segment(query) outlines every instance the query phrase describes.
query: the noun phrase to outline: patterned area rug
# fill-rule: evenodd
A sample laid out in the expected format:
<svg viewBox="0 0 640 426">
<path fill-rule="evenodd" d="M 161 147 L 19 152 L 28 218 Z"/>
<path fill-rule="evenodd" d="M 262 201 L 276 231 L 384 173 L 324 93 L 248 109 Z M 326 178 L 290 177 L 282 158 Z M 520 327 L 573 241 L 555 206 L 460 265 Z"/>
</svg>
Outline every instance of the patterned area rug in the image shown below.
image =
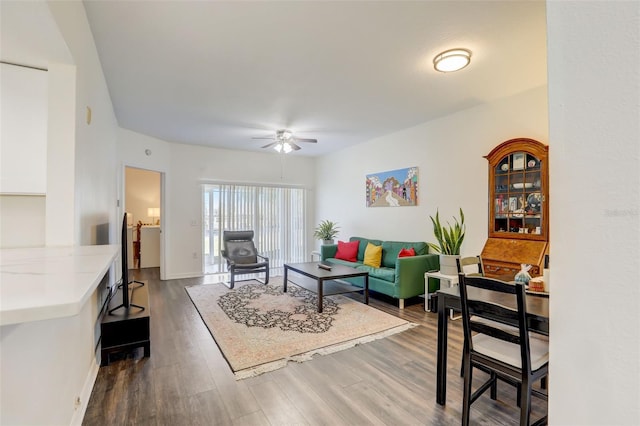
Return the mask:
<svg viewBox="0 0 640 426">
<path fill-rule="evenodd" d="M 366 305 L 360 301 L 339 295 L 323 297 L 323 313 L 317 313 L 317 295 L 290 283 L 285 294 L 282 288 L 282 277 L 273 277 L 268 286 L 254 281 L 238 283 L 232 291 L 223 284 L 198 285 L 185 287 L 187 292 L 238 380 L 254 376 L 283 367 L 290 361 L 302 362 L 310 359 L 315 354 L 332 353 L 403 331 L 415 325 Z"/>
</svg>

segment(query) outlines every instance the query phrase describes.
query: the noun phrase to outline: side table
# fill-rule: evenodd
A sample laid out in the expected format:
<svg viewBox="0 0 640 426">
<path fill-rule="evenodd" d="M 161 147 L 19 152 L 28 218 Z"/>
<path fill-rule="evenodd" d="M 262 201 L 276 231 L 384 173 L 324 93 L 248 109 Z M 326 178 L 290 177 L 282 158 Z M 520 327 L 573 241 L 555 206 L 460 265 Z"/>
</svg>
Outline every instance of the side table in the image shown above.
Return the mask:
<svg viewBox="0 0 640 426">
<path fill-rule="evenodd" d="M 428 278 L 434 278 L 440 280 L 441 286 L 443 281 L 447 282 L 449 288 L 454 286 L 458 284 L 458 275 L 447 275 L 443 274 L 439 271 L 433 271 L 431 272 L 425 272 L 425 287 L 426 291 L 425 298 L 425 311 L 429 311 L 428 307 L 428 303 L 430 303 L 431 295 L 428 291 Z M 450 310 L 450 319 L 458 319 L 461 317 L 454 317 L 453 310 Z"/>
</svg>

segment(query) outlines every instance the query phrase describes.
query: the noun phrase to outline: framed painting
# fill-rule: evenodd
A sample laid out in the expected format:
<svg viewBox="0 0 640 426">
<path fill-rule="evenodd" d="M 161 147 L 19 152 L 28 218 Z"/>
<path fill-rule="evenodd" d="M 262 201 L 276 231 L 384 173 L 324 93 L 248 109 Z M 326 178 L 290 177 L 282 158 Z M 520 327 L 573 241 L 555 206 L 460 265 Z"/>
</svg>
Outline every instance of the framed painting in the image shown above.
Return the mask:
<svg viewBox="0 0 640 426">
<path fill-rule="evenodd" d="M 409 168 L 394 170 L 366 175 L 366 203 L 367 207 L 386 207 L 417 206 L 418 186 L 418 167 L 409 167 Z"/>
</svg>

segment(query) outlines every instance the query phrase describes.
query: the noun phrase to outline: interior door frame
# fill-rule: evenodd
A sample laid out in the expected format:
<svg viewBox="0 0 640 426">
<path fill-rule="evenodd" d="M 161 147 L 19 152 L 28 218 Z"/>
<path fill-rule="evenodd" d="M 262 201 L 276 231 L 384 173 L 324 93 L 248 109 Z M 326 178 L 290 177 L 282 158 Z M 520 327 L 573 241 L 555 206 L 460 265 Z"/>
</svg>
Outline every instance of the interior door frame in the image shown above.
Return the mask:
<svg viewBox="0 0 640 426">
<path fill-rule="evenodd" d="M 167 213 L 166 190 L 166 173 L 165 171 L 152 168 L 142 167 L 132 163 L 123 162 L 120 175 L 121 179 L 120 188 L 120 198 L 121 202 L 119 204 L 120 209 L 118 217 L 122 217 L 126 209 L 126 168 L 133 168 L 146 171 L 155 172 L 160 174 L 160 207 L 161 211 L 160 220 L 160 280 L 166 280 L 166 252 L 165 248 L 166 244 L 165 238 L 166 234 L 165 229 L 167 223 L 166 218 Z"/>
</svg>

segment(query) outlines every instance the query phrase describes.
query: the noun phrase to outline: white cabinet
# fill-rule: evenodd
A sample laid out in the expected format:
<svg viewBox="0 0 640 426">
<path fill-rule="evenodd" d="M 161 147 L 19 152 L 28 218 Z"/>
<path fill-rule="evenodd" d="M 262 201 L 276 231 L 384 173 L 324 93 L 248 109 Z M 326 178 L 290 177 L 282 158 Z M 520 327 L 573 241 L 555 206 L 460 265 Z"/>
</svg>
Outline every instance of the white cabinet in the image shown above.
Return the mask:
<svg viewBox="0 0 640 426">
<path fill-rule="evenodd" d="M 47 72 L 8 64 L 0 64 L 1 82 L 1 101 L 0 152 L 0 194 L 46 194 L 47 151 L 48 87 Z"/>
<path fill-rule="evenodd" d="M 140 249 L 140 268 L 159 267 L 160 265 L 160 226 L 144 226 L 141 228 Z"/>
</svg>

